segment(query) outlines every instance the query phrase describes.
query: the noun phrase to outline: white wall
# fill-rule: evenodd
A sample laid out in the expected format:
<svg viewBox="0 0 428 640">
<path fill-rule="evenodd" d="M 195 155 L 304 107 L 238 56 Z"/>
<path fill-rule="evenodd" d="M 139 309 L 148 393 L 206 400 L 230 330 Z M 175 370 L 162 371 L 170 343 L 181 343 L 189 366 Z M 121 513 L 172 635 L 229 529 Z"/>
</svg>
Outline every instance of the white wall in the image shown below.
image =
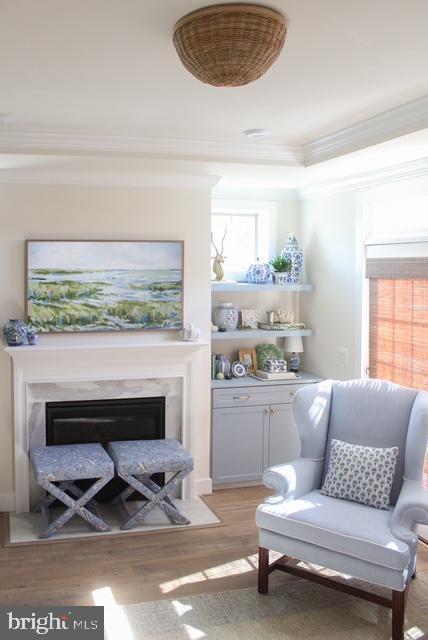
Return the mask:
<svg viewBox="0 0 428 640">
<path fill-rule="evenodd" d="M 304 339 L 303 367 L 308 371 L 330 378 L 345 379 L 360 377 L 362 369 L 361 360 L 363 321 L 362 309 L 364 302 L 362 290 L 364 253 L 365 219 L 368 214 L 367 204 L 381 200 L 385 201 L 428 192 L 428 177 L 422 176 L 417 178 L 399 180 L 370 188 L 344 192 L 304 199 L 300 202 L 301 238 L 304 253 L 306 280 L 315 286 L 314 292 L 301 295 L 300 315 L 303 322 L 315 330 L 315 336 Z M 349 358 L 347 365 L 340 361 L 339 347 L 348 348 Z M 403 216 L 411 201 L 403 200 Z"/>
<path fill-rule="evenodd" d="M 359 376 L 358 310 L 360 305 L 358 290 L 359 275 L 356 254 L 357 238 L 357 192 L 346 192 L 301 201 L 301 239 L 304 253 L 306 281 L 314 285 L 314 292 L 301 294 L 300 302 L 301 320 L 315 330 L 315 335 L 304 339 L 303 369 L 313 373 L 337 379 L 345 379 Z M 341 362 L 339 356 L 339 346 L 348 349 L 349 359 L 347 365 Z"/>
<path fill-rule="evenodd" d="M 299 200 L 290 200 L 292 199 L 278 202 L 277 207 L 277 253 L 279 254 L 286 245 L 289 234 L 294 233 L 300 242 L 301 230 L 301 204 Z"/>
<path fill-rule="evenodd" d="M 211 194 L 209 189 L 185 189 L 132 187 L 12 185 L 0 185 L 0 325 L 10 318 L 24 317 L 24 239 L 120 239 L 185 240 L 185 289 L 184 294 L 185 320 L 191 320 L 203 330 L 203 338 L 210 339 L 210 226 Z M 13 509 L 13 454 L 11 364 L 9 356 L 0 349 L 0 510 Z M 198 400 L 196 423 L 195 477 L 197 489 L 209 490 L 210 413 L 209 348 L 204 348 L 199 355 L 196 396 Z"/>
</svg>

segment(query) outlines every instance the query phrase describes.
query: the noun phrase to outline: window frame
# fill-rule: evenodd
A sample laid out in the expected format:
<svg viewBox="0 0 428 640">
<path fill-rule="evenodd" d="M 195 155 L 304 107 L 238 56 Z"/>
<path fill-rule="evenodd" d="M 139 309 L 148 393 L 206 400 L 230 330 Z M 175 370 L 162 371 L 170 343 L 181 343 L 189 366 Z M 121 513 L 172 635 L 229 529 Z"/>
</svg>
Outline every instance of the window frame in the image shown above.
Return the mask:
<svg viewBox="0 0 428 640">
<path fill-rule="evenodd" d="M 258 257 L 261 262 L 268 262 L 271 255 L 276 254 L 276 208 L 274 203 L 258 201 L 214 199 L 212 203 L 211 216 L 216 215 L 241 216 L 239 215 L 255 216 L 256 220 L 256 241 L 255 254 L 254 258 L 249 261 L 248 266 Z M 246 281 L 246 269 L 241 271 L 234 271 L 227 269 L 227 259 L 224 264 L 225 278 L 239 282 Z"/>
<path fill-rule="evenodd" d="M 255 236 L 254 251 L 254 256 L 249 263 L 254 262 L 257 257 L 258 253 L 259 241 L 259 222 L 257 214 L 253 212 L 249 212 L 241 211 L 237 213 L 233 212 L 221 211 L 223 212 L 212 211 L 211 216 L 211 221 L 214 216 L 221 216 L 230 218 L 233 217 L 249 217 L 254 219 L 254 232 Z M 226 273 L 230 274 L 233 273 L 246 273 L 244 272 L 224 269 Z M 227 266 L 227 260 L 224 265 Z"/>
</svg>

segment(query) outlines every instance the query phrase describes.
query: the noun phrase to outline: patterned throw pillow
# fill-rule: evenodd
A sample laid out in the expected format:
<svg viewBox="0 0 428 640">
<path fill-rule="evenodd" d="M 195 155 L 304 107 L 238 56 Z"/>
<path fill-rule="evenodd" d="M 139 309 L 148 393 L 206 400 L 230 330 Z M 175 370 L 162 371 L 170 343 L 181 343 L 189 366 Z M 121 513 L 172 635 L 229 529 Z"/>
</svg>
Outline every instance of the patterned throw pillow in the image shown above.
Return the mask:
<svg viewBox="0 0 428 640">
<path fill-rule="evenodd" d="M 329 466 L 321 492 L 328 496 L 353 501 L 381 509 L 388 509 L 390 505 L 390 496 L 398 455 L 398 447 L 384 448 L 379 448 L 350 444 L 333 438 L 331 444 Z"/>
</svg>

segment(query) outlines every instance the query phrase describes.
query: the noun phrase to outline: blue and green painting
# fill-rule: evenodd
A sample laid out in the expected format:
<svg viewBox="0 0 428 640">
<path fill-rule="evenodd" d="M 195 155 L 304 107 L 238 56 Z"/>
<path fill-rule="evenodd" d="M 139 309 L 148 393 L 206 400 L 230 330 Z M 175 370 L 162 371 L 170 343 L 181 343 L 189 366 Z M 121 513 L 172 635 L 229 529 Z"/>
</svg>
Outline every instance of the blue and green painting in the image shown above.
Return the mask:
<svg viewBox="0 0 428 640">
<path fill-rule="evenodd" d="M 148 242 L 28 241 L 27 254 L 27 306 L 29 323 L 42 332 L 114 331 L 156 329 L 176 330 L 182 328 L 183 271 L 183 242 Z"/>
</svg>

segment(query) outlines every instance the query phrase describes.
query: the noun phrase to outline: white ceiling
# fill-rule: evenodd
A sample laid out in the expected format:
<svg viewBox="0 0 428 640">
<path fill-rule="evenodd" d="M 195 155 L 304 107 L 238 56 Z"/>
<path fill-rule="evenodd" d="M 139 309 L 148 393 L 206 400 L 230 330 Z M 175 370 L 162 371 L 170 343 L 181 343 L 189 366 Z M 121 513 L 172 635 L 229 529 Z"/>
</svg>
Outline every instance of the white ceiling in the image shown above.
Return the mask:
<svg viewBox="0 0 428 640">
<path fill-rule="evenodd" d="M 89 0 L 21 0 L 2 3 L 0 27 L 0 113 L 10 114 L 13 119 L 2 131 L 41 131 L 181 138 L 214 141 L 244 141 L 241 130 L 256 127 L 269 128 L 274 134 L 268 141 L 276 144 L 301 145 L 428 94 L 428 0 L 270 0 L 267 4 L 284 12 L 289 20 L 289 31 L 284 50 L 278 61 L 261 80 L 245 87 L 220 89 L 199 83 L 181 66 L 172 44 L 172 32 L 176 20 L 188 12 L 206 4 L 203 0 Z"/>
</svg>

